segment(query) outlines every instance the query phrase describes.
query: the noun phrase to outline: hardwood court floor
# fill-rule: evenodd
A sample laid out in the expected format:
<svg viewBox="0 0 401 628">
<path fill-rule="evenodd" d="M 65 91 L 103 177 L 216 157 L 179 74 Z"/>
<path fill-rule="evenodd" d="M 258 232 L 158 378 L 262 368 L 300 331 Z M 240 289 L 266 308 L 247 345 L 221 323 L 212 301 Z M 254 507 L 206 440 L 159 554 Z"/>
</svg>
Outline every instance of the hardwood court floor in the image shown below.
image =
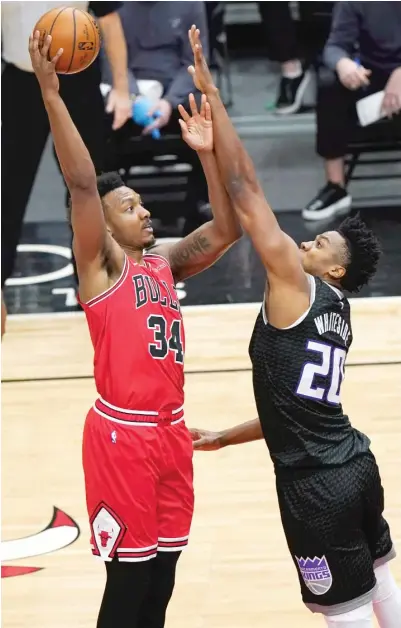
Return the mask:
<svg viewBox="0 0 401 628">
<path fill-rule="evenodd" d="M 89 555 L 80 445 L 84 418 L 96 395 L 91 374 L 92 353 L 82 315 L 10 319 L 3 347 L 2 424 L 2 532 L 4 541 L 36 534 L 50 521 L 55 505 L 77 521 L 82 531 L 77 541 L 60 551 L 14 561 L 6 564 L 44 568 L 36 573 L 2 580 L 2 616 L 4 628 L 94 628 L 104 580 L 103 566 Z M 296 574 L 287 550 L 278 515 L 272 466 L 263 442 L 212 452 L 202 452 L 195 455 L 196 508 L 190 545 L 180 560 L 176 591 L 169 609 L 167 628 L 298 628 L 324 625 L 320 617 L 311 615 L 300 602 Z M 343 403 L 355 426 L 368 432 L 380 466 L 386 494 L 386 510 L 395 544 L 401 546 L 401 502 L 399 461 L 401 448 L 401 298 L 377 300 L 358 300 L 353 303 L 354 343 L 343 388 Z M 215 430 L 255 417 L 247 345 L 258 306 L 184 308 L 187 336 L 186 423 Z M 401 586 L 401 558 L 391 564 Z"/>
</svg>

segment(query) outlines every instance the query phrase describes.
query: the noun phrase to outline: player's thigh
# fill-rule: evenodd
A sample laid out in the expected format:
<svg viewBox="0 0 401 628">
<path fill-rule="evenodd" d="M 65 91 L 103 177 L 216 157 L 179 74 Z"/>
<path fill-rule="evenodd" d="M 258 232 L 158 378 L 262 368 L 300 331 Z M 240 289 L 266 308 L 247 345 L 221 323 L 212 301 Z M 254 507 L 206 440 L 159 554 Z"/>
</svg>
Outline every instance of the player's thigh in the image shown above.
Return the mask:
<svg viewBox="0 0 401 628">
<path fill-rule="evenodd" d="M 157 462 L 159 455 L 159 445 L 155 428 L 133 425 L 121 425 L 100 416 L 92 408 L 86 419 L 83 442 L 83 460 L 87 506 L 92 535 L 92 552 L 107 561 L 115 557 L 122 561 L 144 560 L 155 556 L 157 549 L 157 506 L 156 486 L 158 481 Z"/>
<path fill-rule="evenodd" d="M 277 486 L 281 515 L 288 546 L 297 570 L 304 602 L 313 610 L 324 612 L 326 608 L 334 608 L 339 612 L 354 600 L 364 600 L 365 595 L 368 599 L 375 584 L 372 558 L 362 526 L 363 517 L 362 502 L 362 492 L 353 480 L 354 472 L 347 467 L 343 468 L 317 472 L 305 478 L 292 481 L 279 481 Z"/>
<path fill-rule="evenodd" d="M 365 488 L 363 496 L 364 512 L 363 527 L 373 560 L 378 564 L 390 559 L 395 556 L 389 525 L 383 515 L 384 507 L 384 492 L 377 463 L 372 453 L 363 460 L 363 467 L 362 471 L 365 479 Z"/>
<path fill-rule="evenodd" d="M 178 424 L 164 428 L 159 433 L 163 439 L 166 465 L 163 470 L 158 488 L 158 551 L 180 551 L 187 545 L 192 521 L 194 506 L 193 471 L 193 447 L 190 435 L 183 421 Z"/>
</svg>

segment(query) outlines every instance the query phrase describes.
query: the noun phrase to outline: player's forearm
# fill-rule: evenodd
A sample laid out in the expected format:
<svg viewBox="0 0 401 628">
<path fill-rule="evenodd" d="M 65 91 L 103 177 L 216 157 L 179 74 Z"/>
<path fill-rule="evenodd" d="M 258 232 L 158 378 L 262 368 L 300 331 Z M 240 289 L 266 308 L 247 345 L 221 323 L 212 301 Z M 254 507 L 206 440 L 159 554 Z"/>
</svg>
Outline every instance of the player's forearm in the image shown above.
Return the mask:
<svg viewBox="0 0 401 628">
<path fill-rule="evenodd" d="M 225 430 L 220 433 L 220 446 L 223 447 L 251 442 L 262 439 L 263 438 L 263 434 L 259 418 L 255 419 Z"/>
<path fill-rule="evenodd" d="M 213 119 L 214 142 L 218 166 L 222 175 L 223 181 L 232 201 L 241 205 L 241 201 L 243 196 L 244 191 L 249 191 L 256 192 L 261 188 L 258 180 L 254 166 L 250 157 L 242 143 L 236 131 L 220 97 L 219 91 L 215 88 L 211 88 L 206 95 L 212 109 Z"/>
<path fill-rule="evenodd" d="M 49 120 L 55 148 L 62 172 L 67 185 L 69 189 L 78 188 L 87 189 L 92 187 L 96 189 L 96 172 L 89 153 L 63 101 L 58 93 L 52 93 L 48 94 L 43 94 L 43 98 Z"/>
<path fill-rule="evenodd" d="M 111 70 L 113 83 L 113 88 L 119 92 L 129 95 L 128 66 L 127 49 L 125 37 L 122 26 L 120 16 L 116 11 L 99 19 L 99 21 L 104 40 L 105 48 Z"/>
<path fill-rule="evenodd" d="M 201 150 L 198 154 L 205 176 L 208 188 L 209 200 L 212 208 L 213 216 L 213 226 L 217 234 L 220 234 L 223 241 L 227 244 L 231 244 L 241 237 L 242 231 L 236 214 L 232 206 L 230 199 L 224 186 L 215 155 L 213 152 L 202 152 Z"/>
</svg>

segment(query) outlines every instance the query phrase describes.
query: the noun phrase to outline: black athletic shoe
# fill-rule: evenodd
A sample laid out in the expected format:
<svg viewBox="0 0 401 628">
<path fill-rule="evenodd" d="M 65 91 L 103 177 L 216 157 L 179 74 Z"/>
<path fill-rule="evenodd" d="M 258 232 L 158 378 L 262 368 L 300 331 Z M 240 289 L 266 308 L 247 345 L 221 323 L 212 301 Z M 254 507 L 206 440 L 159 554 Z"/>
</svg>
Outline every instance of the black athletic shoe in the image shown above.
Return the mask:
<svg viewBox="0 0 401 628">
<path fill-rule="evenodd" d="M 318 220 L 330 218 L 337 215 L 347 214 L 351 208 L 352 198 L 344 188 L 337 184 L 329 182 L 318 193 L 314 198 L 302 211 L 302 217 L 306 220 Z"/>
<path fill-rule="evenodd" d="M 285 115 L 297 113 L 300 109 L 303 103 L 304 95 L 311 78 L 311 74 L 310 71 L 306 70 L 298 77 L 293 79 L 284 77 L 281 78 L 278 98 L 276 102 L 276 106 L 275 113 Z"/>
</svg>

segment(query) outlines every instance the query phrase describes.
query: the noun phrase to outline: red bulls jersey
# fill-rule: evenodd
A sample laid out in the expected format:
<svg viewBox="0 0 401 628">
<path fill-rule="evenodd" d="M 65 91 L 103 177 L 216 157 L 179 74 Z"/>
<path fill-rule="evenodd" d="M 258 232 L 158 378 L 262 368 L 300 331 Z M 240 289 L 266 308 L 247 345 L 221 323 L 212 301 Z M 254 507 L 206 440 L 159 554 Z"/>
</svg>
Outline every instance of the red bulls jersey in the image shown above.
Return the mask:
<svg viewBox="0 0 401 628">
<path fill-rule="evenodd" d="M 102 400 L 110 407 L 137 411 L 142 414 L 161 412 L 172 412 L 182 407 L 184 399 L 184 375 L 183 370 L 185 343 L 182 316 L 171 270 L 166 258 L 151 254 L 144 257 L 141 265 L 126 257 L 123 271 L 118 281 L 108 290 L 83 305 L 94 349 L 94 373 L 97 390 Z"/>
</svg>

